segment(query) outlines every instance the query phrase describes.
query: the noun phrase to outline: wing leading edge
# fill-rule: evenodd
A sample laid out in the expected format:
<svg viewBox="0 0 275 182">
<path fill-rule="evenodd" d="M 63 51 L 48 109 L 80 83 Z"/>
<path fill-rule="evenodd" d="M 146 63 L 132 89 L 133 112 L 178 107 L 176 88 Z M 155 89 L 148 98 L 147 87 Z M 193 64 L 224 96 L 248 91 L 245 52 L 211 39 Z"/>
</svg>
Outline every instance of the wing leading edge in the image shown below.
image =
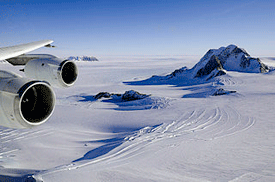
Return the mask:
<svg viewBox="0 0 275 182">
<path fill-rule="evenodd" d="M 50 44 L 54 41 L 50 40 L 41 40 L 43 41 L 38 41 L 20 45 L 0 48 L 0 60 L 6 60 L 13 65 L 25 65 L 24 69 L 21 69 L 24 73 L 26 77 L 7 71 L 0 70 L 0 126 L 3 126 L 11 128 L 31 128 L 42 124 L 47 121 L 52 114 L 55 107 L 56 98 L 52 86 L 66 88 L 71 86 L 77 81 L 78 71 L 76 64 L 72 61 L 64 60 L 52 55 L 44 54 L 24 54 L 44 46 L 47 47 L 55 47 Z"/>
<path fill-rule="evenodd" d="M 43 40 L 39 41 L 33 42 L 30 43 L 13 46 L 0 48 L 0 60 L 3 60 L 15 57 L 26 53 L 34 50 L 45 46 L 49 46 L 53 41 L 54 40 Z"/>
</svg>

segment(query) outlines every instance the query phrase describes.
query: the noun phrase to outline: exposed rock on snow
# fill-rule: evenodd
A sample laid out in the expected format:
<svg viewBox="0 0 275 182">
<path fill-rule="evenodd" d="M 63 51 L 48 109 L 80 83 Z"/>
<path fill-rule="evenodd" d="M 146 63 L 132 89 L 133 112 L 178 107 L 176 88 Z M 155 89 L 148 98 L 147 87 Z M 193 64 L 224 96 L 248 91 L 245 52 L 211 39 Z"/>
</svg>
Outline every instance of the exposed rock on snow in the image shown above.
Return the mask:
<svg viewBox="0 0 275 182">
<path fill-rule="evenodd" d="M 130 91 L 127 91 L 123 94 L 117 94 L 106 92 L 101 92 L 94 96 L 94 99 L 109 98 L 114 97 L 112 98 L 121 99 L 123 101 L 130 101 L 143 99 L 150 96 L 151 95 L 142 94 L 138 92 L 133 90 L 128 90 Z"/>
<path fill-rule="evenodd" d="M 79 61 L 97 61 L 99 60 L 95 57 L 91 56 L 71 56 L 67 58 L 68 60 Z"/>
<path fill-rule="evenodd" d="M 62 98 L 58 99 L 58 104 L 64 104 L 69 105 L 67 104 L 77 105 L 82 107 L 89 108 L 97 101 L 100 100 L 100 102 L 107 102 L 112 103 L 118 106 L 113 109 L 116 110 L 125 110 L 123 111 L 137 110 L 161 109 L 168 107 L 171 104 L 169 104 L 172 99 L 168 98 L 152 96 L 151 95 L 143 94 L 133 90 L 129 90 L 122 94 L 117 94 L 106 92 L 101 92 L 95 95 L 76 95 L 68 97 L 62 99 Z"/>
<path fill-rule="evenodd" d="M 208 75 L 213 71 L 215 70 L 215 69 L 220 71 L 225 74 L 225 71 L 224 73 L 223 68 L 220 61 L 217 56 L 213 55 L 209 60 L 205 66 L 198 70 L 195 77 L 202 77 Z"/>
<path fill-rule="evenodd" d="M 186 66 L 184 67 L 183 67 L 179 69 L 176 70 L 169 75 L 167 75 L 168 78 L 172 78 L 178 76 L 179 75 L 188 69 Z"/>
<path fill-rule="evenodd" d="M 95 98 L 93 99 L 109 98 L 113 95 L 107 92 L 101 92 L 99 93 L 93 97 Z"/>
<path fill-rule="evenodd" d="M 142 94 L 136 91 L 132 90 L 129 91 L 126 91 L 122 96 L 122 100 L 127 101 L 137 100 L 146 98 L 147 97 L 151 95 Z"/>
<path fill-rule="evenodd" d="M 232 93 L 236 93 L 236 91 L 228 91 L 221 88 L 217 90 L 213 95 L 214 96 L 224 95 Z"/>
</svg>

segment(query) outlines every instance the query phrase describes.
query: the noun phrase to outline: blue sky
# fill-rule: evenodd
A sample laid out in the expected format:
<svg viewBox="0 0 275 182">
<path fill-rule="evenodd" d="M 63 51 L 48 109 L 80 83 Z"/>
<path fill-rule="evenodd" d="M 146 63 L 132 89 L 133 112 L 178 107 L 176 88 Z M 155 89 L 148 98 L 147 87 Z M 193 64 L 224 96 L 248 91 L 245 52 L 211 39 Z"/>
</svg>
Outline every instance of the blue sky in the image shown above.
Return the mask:
<svg viewBox="0 0 275 182">
<path fill-rule="evenodd" d="M 91 1 L 83 0 L 82 1 L 42 0 L 37 1 L 31 0 L 0 0 L 0 21 L 1 25 L 0 36 L 0 47 L 44 39 L 53 39 L 58 47 L 54 50 L 48 51 L 58 56 L 77 55 L 92 55 L 96 56 L 107 55 L 203 55 L 209 48 L 217 48 L 231 44 L 235 44 L 247 50 L 251 55 L 260 56 L 275 56 L 275 0 L 269 0 L 176 0 L 112 0 L 95 0 Z"/>
</svg>

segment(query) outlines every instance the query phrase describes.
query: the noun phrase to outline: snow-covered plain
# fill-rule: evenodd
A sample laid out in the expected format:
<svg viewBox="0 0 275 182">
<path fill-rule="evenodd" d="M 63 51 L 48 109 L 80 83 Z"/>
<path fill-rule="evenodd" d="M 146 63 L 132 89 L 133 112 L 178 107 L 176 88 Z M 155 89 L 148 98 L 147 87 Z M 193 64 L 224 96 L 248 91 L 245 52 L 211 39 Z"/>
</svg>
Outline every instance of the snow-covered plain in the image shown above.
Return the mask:
<svg viewBox="0 0 275 182">
<path fill-rule="evenodd" d="M 275 72 L 261 73 L 250 73 L 227 71 L 227 74 L 215 78 L 210 81 L 187 85 L 175 84 L 135 84 L 154 75 L 166 75 L 184 66 L 191 68 L 198 62 L 201 56 L 137 56 L 121 57 L 110 58 L 104 57 L 95 62 L 77 62 L 79 70 L 79 77 L 75 86 L 67 89 L 55 89 L 57 97 L 57 103 L 54 114 L 47 123 L 31 130 L 20 130 L 0 128 L 0 180 L 21 181 L 32 175 L 38 181 L 169 181 L 275 181 Z M 141 93 L 151 95 L 143 99 L 125 102 L 114 99 L 107 98 L 96 100 L 92 97 L 100 92 L 106 92 L 123 94 L 127 90 L 135 90 Z M 218 88 L 237 92 L 218 96 L 211 96 Z M 18 68 L 2 63 L 0 68 L 17 72 Z M 274 58 L 266 58 L 261 61 L 270 66 L 275 66 Z"/>
</svg>

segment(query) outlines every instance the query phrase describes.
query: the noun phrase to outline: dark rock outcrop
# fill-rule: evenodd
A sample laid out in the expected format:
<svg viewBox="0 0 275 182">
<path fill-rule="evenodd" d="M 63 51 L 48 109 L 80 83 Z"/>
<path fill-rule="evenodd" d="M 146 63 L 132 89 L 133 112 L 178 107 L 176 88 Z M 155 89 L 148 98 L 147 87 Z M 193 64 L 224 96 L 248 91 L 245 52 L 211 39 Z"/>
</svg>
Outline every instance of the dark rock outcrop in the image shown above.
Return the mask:
<svg viewBox="0 0 275 182">
<path fill-rule="evenodd" d="M 122 100 L 125 101 L 129 101 L 143 99 L 151 95 L 142 94 L 136 91 L 132 90 L 129 91 L 126 91 L 122 96 Z"/>
<path fill-rule="evenodd" d="M 186 71 L 187 69 L 187 67 L 183 67 L 179 69 L 178 69 L 171 73 L 172 74 L 167 75 L 168 78 L 172 78 L 177 76 Z"/>
<path fill-rule="evenodd" d="M 133 90 L 128 90 L 130 91 L 127 91 L 123 94 L 117 94 L 106 92 L 101 92 L 95 95 L 94 98 L 94 99 L 99 100 L 97 99 L 108 98 L 115 97 L 117 99 L 124 101 L 131 101 L 136 100 L 143 99 L 150 96 L 151 95 L 143 94 L 142 94 L 138 92 Z"/>
<path fill-rule="evenodd" d="M 213 96 L 228 95 L 226 94 L 236 93 L 236 91 L 229 91 L 225 90 L 222 88 L 221 88 L 217 90 L 213 93 Z"/>
<path fill-rule="evenodd" d="M 99 93 L 93 97 L 95 98 L 93 99 L 109 98 L 113 95 L 107 92 L 101 92 Z"/>
<path fill-rule="evenodd" d="M 221 64 L 219 58 L 218 60 L 217 56 L 213 55 L 206 64 L 205 66 L 198 70 L 195 76 L 196 77 L 202 77 L 208 75 L 214 70 L 215 70 L 215 69 L 220 71 L 223 72 L 223 68 Z M 220 75 L 222 75 L 222 73 L 217 74 Z"/>
</svg>

